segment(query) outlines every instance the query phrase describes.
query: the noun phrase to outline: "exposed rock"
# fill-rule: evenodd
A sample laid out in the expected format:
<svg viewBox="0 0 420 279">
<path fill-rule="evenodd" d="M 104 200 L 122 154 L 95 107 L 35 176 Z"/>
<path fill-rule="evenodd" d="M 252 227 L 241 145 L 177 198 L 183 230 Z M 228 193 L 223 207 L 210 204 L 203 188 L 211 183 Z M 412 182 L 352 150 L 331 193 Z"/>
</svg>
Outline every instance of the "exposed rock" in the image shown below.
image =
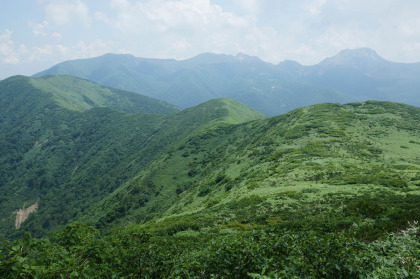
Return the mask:
<svg viewBox="0 0 420 279">
<path fill-rule="evenodd" d="M 29 214 L 30 214 L 37 211 L 39 204 L 39 197 L 36 203 L 35 203 L 30 206 L 26 208 L 25 209 L 25 204 L 22 209 L 15 210 L 12 214 L 16 214 L 15 224 L 15 228 L 18 229 L 19 229 L 22 223 L 28 218 Z"/>
</svg>

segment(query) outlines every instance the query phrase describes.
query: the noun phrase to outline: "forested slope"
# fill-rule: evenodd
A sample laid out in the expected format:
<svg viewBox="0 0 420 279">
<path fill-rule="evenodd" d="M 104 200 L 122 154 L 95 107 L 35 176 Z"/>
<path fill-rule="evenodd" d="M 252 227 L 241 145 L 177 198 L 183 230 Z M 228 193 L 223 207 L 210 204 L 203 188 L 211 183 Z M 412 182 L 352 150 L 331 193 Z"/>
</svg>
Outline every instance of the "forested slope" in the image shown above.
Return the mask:
<svg viewBox="0 0 420 279">
<path fill-rule="evenodd" d="M 1 185 L 0 189 L 1 203 L 0 207 L 2 236 L 20 234 L 27 230 L 41 235 L 80 217 L 85 210 L 114 190 L 164 152 L 171 145 L 197 130 L 219 122 L 234 123 L 263 117 L 262 115 L 238 103 L 227 100 L 217 100 L 175 114 L 127 113 L 111 109 L 120 107 L 125 108 L 130 112 L 142 110 L 142 104 L 147 108 L 146 112 L 153 110 L 162 112 L 175 109 L 164 103 L 132 93 L 116 91 L 98 86 L 90 82 L 70 77 L 59 77 L 57 82 L 52 78 L 32 79 L 24 77 L 14 77 L 1 82 L 0 87 L 1 101 L 1 122 L 0 145 L 2 150 L 0 160 Z M 39 200 L 38 212 L 31 215 L 18 231 L 14 229 L 15 210 L 33 204 Z M 242 107 L 245 114 L 231 113 L 230 107 Z M 72 90 L 68 85 L 69 79 L 76 84 Z M 86 82 L 88 86 L 79 86 Z M 45 79 L 53 79 L 45 83 Z"/>
<path fill-rule="evenodd" d="M 407 222 L 420 216 L 415 206 L 419 201 L 420 171 L 420 109 L 393 103 L 371 102 L 344 105 L 332 104 L 322 104 L 296 110 L 285 115 L 238 125 L 205 130 L 188 137 L 117 190 L 84 217 L 84 221 L 102 225 L 113 219 L 118 223 L 129 221 L 142 222 L 152 219 L 171 216 L 192 221 L 187 223 L 195 228 L 199 227 L 194 216 L 205 216 L 204 226 L 222 225 L 231 222 L 258 224 L 264 225 L 270 218 L 286 220 L 295 219 L 297 214 L 322 214 L 334 208 L 342 210 L 348 202 L 366 196 L 380 202 L 380 207 L 386 204 L 391 213 L 392 203 L 384 201 L 394 195 L 397 209 L 406 198 L 413 203 L 408 211 L 389 221 L 393 228 L 404 226 Z M 375 210 L 363 214 L 375 215 Z"/>
<path fill-rule="evenodd" d="M 302 108 L 281 116 L 251 121 L 242 123 L 232 121 L 238 113 L 231 113 L 242 106 L 229 100 L 217 100 L 165 117 L 165 131 L 180 121 L 194 128 L 186 131 L 163 152 L 159 153 L 140 170 L 130 176 L 117 188 L 75 217 L 85 223 L 72 223 L 48 238 L 38 239 L 28 236 L 12 242 L 3 241 L 0 269 L 7 276 L 79 277 L 206 278 L 417 278 L 420 274 L 420 251 L 418 223 L 420 216 L 420 109 L 402 104 L 373 101 L 343 105 L 323 104 Z M 157 129 L 152 138 L 170 135 Z M 40 219 L 41 209 L 32 216 L 34 221 Z M 198 121 L 203 125 L 194 125 Z"/>
</svg>

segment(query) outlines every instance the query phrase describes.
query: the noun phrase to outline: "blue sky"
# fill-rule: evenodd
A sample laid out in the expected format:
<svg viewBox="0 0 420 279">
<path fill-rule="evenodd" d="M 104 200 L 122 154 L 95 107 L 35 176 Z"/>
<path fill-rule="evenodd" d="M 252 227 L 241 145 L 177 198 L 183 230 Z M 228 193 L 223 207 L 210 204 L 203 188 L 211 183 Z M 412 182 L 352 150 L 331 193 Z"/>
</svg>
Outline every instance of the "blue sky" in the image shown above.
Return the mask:
<svg viewBox="0 0 420 279">
<path fill-rule="evenodd" d="M 108 53 L 129 53 L 139 57 L 186 59 L 203 52 L 234 54 L 240 52 L 257 56 L 265 61 L 277 64 L 285 59 L 294 60 L 305 65 L 315 64 L 347 48 L 369 47 L 388 60 L 399 62 L 420 62 L 420 1 L 415 0 L 233 0 L 63 0 L 0 0 L 0 79 L 17 74 L 30 75 L 66 60 L 93 57 Z"/>
</svg>

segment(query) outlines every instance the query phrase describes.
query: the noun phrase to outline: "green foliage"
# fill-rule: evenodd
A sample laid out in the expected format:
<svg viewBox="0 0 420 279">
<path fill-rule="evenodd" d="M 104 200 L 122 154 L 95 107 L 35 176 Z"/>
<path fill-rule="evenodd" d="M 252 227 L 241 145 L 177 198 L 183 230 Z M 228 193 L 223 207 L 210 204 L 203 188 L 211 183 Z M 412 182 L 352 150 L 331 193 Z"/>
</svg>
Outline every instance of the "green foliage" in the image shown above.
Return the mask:
<svg viewBox="0 0 420 279">
<path fill-rule="evenodd" d="M 264 199 L 257 195 L 252 195 L 248 197 L 244 197 L 237 201 L 233 202 L 229 205 L 229 208 L 234 209 L 240 209 L 248 207 L 254 206 L 264 201 Z"/>
<path fill-rule="evenodd" d="M 269 217 L 277 216 L 282 220 L 281 227 L 297 226 L 298 215 L 323 216 L 325 210 L 333 208 L 341 211 L 354 198 L 363 194 L 380 200 L 389 198 L 370 194 L 381 189 L 388 189 L 396 194 L 415 191 L 416 179 L 416 168 L 400 166 L 416 166 L 417 151 L 407 154 L 396 152 L 400 141 L 407 142 L 418 134 L 418 130 L 394 130 L 388 126 L 384 127 L 376 118 L 359 119 L 359 115 L 364 114 L 366 107 L 348 105 L 326 104 L 298 110 L 283 116 L 232 126 L 201 130 L 188 138 L 171 150 L 169 154 L 157 160 L 139 176 L 120 188 L 120 194 L 112 196 L 96 208 L 99 213 L 101 208 L 112 208 L 123 200 L 125 210 L 114 214 L 111 223 L 133 221 L 142 222 L 163 217 L 187 214 L 207 214 L 215 223 L 224 224 L 235 223 L 265 225 Z M 415 202 L 404 205 L 389 201 L 394 205 L 392 210 L 355 212 L 357 202 L 353 201 L 342 215 L 343 221 L 334 220 L 338 229 L 347 228 L 358 218 L 375 218 L 373 229 L 364 226 L 359 233 L 360 238 L 375 239 L 384 233 L 396 230 L 408 221 L 416 220 Z M 141 194 L 155 188 L 157 192 L 149 191 L 147 202 L 137 202 L 137 195 L 125 195 L 125 189 L 131 189 L 135 184 Z M 292 140 L 283 137 L 288 127 L 304 129 L 303 135 Z M 398 123 L 417 123 L 409 116 L 398 116 L 405 107 L 396 109 L 388 114 L 399 118 Z M 320 131 L 335 131 L 339 129 L 344 132 L 344 140 L 333 135 L 321 136 Z M 383 131 L 384 135 L 365 137 L 364 131 Z M 393 216 L 393 210 L 406 213 L 400 223 Z M 310 126 L 314 119 L 320 119 L 324 121 Z M 373 108 L 384 104 L 370 104 Z M 190 228 L 194 232 L 202 227 Z M 150 185 L 145 181 L 154 181 Z"/>
<path fill-rule="evenodd" d="M 260 119 L 261 115 L 232 101 L 219 99 L 169 115 L 145 114 L 127 114 L 107 108 L 96 107 L 82 111 L 68 110 L 54 100 L 44 98 L 44 90 L 34 88 L 27 79 L 15 77 L 24 81 L 19 88 L 33 97 L 28 107 L 21 105 L 25 95 L 16 94 L 2 103 L 0 134 L 1 165 L 0 211 L 5 221 L 1 225 L 2 235 L 14 241 L 2 241 L 0 270 L 4 278 L 31 277 L 198 278 L 361 278 L 418 277 L 418 235 L 415 223 L 420 215 L 418 163 L 419 149 L 413 147 L 420 133 L 418 109 L 396 104 L 369 102 L 357 105 L 324 104 L 300 109 L 279 117 Z M 12 212 L 23 205 L 35 202 L 39 197 L 39 207 L 18 230 L 13 229 Z M 82 100 L 89 106 L 97 101 L 88 93 Z M 6 89 L 15 86 L 13 79 L 1 84 Z M 36 237 L 23 236 L 23 231 L 32 231 Z M 384 111 L 379 115 L 368 110 Z"/>
<path fill-rule="evenodd" d="M 54 234 L 52 239 L 62 246 L 66 248 L 74 247 L 80 245 L 84 245 L 87 243 L 91 242 L 95 235 L 98 233 L 96 229 L 79 222 L 75 222 L 68 225 L 60 232 Z"/>
<path fill-rule="evenodd" d="M 128 112 L 170 112 L 171 107 L 161 102 L 132 93 L 122 92 L 107 88 L 69 76 L 32 79 L 24 77 L 13 77 L 1 82 L 0 93 L 2 97 L 0 118 L 3 122 L 0 128 L 0 170 L 2 186 L 0 190 L 1 201 L 0 214 L 9 221 L 0 223 L 0 235 L 16 237 L 23 234 L 12 227 L 11 213 L 25 204 L 32 204 L 40 197 L 39 211 L 31 216 L 23 225 L 22 231 L 29 230 L 38 235 L 43 235 L 50 231 L 86 214 L 87 209 L 108 195 L 154 160 L 165 153 L 170 147 L 204 128 L 213 129 L 218 126 L 265 117 L 253 110 L 231 100 L 217 100 L 175 114 L 167 115 L 145 113 L 127 114 L 113 110 L 108 107 Z M 144 207 L 150 199 L 159 193 L 160 189 L 154 186 L 153 180 L 144 180 L 132 188 L 131 197 L 118 196 L 118 201 L 105 209 L 96 210 L 99 216 L 94 218 L 97 225 L 103 228 L 135 209 Z"/>
<path fill-rule="evenodd" d="M 285 134 L 284 132 L 284 137 L 288 139 L 295 139 L 299 138 L 303 136 L 305 132 L 305 127 L 302 125 L 298 125 L 290 129 L 286 130 Z"/>
<path fill-rule="evenodd" d="M 88 236 L 88 240 L 80 243 L 62 246 L 60 242 L 53 242 L 43 239 L 35 239 L 28 235 L 22 239 L 11 242 L 3 241 L 0 247 L 0 271 L 3 278 L 29 277 L 38 278 L 62 277 L 71 278 L 112 278 L 116 277 L 165 278 L 347 278 L 417 278 L 420 274 L 419 260 L 420 252 L 417 223 L 412 223 L 402 232 L 395 234 L 388 234 L 382 239 L 367 243 L 358 240 L 341 232 L 326 233 L 313 230 L 241 230 L 225 234 L 201 234 L 194 236 L 165 236 L 153 237 L 145 231 L 135 226 L 124 228 L 118 228 L 105 237 L 91 239 L 85 228 L 80 223 L 60 233 L 63 239 L 70 238 L 75 234 Z"/>
<path fill-rule="evenodd" d="M 147 113 L 166 114 L 179 111 L 180 109 L 170 104 L 148 97 L 139 94 L 111 88 L 104 87 L 86 80 L 70 76 L 47 76 L 36 79 L 28 79 L 32 86 L 44 92 L 52 93 L 52 98 L 61 106 L 71 110 L 81 111 L 96 107 L 106 107 L 129 113 Z"/>
<path fill-rule="evenodd" d="M 108 246 L 104 240 L 92 238 L 92 233 L 95 229 L 79 223 L 75 224 L 71 224 L 62 231 L 58 233 L 57 241 L 50 242 L 46 239 L 38 239 L 32 238 L 28 233 L 23 239 L 12 242 L 3 242 L 1 245 L 1 254 L 2 260 L 0 266 L 0 272 L 3 278 L 52 278 L 56 277 L 75 278 L 88 278 L 108 276 L 111 277 L 116 273 L 112 268 L 112 264 L 113 252 L 112 247 Z"/>
<path fill-rule="evenodd" d="M 373 218 L 381 216 L 381 214 L 385 212 L 386 208 L 385 204 L 379 202 L 377 198 L 376 199 L 372 197 L 360 197 L 351 201 L 344 207 L 343 211 L 347 214 L 355 215 L 359 215 L 364 217 Z"/>
</svg>

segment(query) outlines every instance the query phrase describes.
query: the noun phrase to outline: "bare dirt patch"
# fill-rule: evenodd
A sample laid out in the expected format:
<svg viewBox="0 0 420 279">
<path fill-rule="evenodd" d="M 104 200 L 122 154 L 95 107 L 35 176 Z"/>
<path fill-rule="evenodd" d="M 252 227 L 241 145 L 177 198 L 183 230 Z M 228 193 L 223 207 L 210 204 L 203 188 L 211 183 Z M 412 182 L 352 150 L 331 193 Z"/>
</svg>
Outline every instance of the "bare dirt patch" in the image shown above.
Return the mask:
<svg viewBox="0 0 420 279">
<path fill-rule="evenodd" d="M 16 214 L 15 224 L 15 228 L 18 229 L 19 229 L 22 223 L 28 218 L 29 214 L 30 214 L 37 211 L 39 204 L 39 197 L 36 203 L 35 203 L 30 206 L 26 208 L 25 209 L 25 204 L 22 209 L 15 210 L 12 214 Z"/>
</svg>

